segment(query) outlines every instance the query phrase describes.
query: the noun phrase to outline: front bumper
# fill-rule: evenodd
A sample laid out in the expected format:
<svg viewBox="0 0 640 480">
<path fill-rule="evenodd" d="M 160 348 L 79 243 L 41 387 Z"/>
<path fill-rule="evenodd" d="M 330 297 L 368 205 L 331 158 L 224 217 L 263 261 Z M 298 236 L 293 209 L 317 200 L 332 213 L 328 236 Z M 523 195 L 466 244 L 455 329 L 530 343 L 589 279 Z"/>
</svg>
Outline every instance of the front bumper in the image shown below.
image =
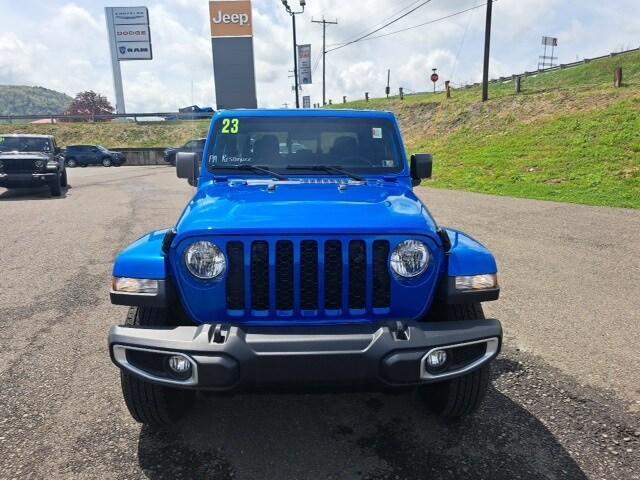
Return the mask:
<svg viewBox="0 0 640 480">
<path fill-rule="evenodd" d="M 12 187 L 29 186 L 34 186 L 44 184 L 52 180 L 56 177 L 56 173 L 0 173 L 0 186 Z"/>
<path fill-rule="evenodd" d="M 465 374 L 493 360 L 501 348 L 502 332 L 499 320 L 483 319 L 454 322 L 419 323 L 393 322 L 376 325 L 321 327 L 255 327 L 211 325 L 157 329 L 116 326 L 111 329 L 108 342 L 112 359 L 116 365 L 129 373 L 153 383 L 209 390 L 253 390 L 263 388 L 366 388 L 385 389 L 441 381 Z M 425 361 L 426 354 L 436 348 L 446 348 L 451 360 L 447 368 L 435 373 L 427 368 Z M 189 378 L 175 378 L 167 367 L 169 355 L 186 356 L 192 366 Z"/>
</svg>

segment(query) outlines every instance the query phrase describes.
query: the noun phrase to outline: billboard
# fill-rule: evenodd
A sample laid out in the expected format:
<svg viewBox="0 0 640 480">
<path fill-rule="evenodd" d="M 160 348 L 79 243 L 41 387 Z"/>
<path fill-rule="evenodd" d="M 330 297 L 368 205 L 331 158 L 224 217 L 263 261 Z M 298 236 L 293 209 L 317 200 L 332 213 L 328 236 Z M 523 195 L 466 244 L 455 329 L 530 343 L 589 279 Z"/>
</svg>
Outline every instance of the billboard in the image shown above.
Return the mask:
<svg viewBox="0 0 640 480">
<path fill-rule="evenodd" d="M 218 109 L 244 108 L 257 108 L 253 39 L 253 25 L 252 6 L 250 0 L 211 0 L 209 4 L 216 100 Z"/>
<path fill-rule="evenodd" d="M 299 83 L 302 85 L 307 85 L 312 84 L 311 50 L 311 44 L 305 44 L 303 45 L 298 45 L 298 69 Z"/>
<path fill-rule="evenodd" d="M 146 7 L 106 7 L 108 31 L 111 43 L 114 47 L 117 60 L 121 61 L 138 60 L 153 60 L 148 11 Z"/>
<path fill-rule="evenodd" d="M 246 0 L 220 0 L 216 1 L 211 1 L 209 5 L 210 10 L 211 28 L 211 34 L 212 38 L 228 37 L 252 37 L 253 33 L 252 22 L 252 13 L 251 2 Z"/>
</svg>

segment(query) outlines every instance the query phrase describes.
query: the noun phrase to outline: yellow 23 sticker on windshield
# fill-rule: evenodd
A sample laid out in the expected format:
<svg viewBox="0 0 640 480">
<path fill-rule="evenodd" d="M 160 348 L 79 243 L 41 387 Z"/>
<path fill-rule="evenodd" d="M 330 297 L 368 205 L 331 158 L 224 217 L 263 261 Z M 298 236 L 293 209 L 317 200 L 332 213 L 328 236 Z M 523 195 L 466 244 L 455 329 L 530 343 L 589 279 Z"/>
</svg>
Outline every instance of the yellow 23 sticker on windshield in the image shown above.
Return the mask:
<svg viewBox="0 0 640 480">
<path fill-rule="evenodd" d="M 226 134 L 239 134 L 239 119 L 236 118 L 232 119 L 228 119 L 224 118 L 222 122 L 222 128 L 221 133 Z"/>
</svg>

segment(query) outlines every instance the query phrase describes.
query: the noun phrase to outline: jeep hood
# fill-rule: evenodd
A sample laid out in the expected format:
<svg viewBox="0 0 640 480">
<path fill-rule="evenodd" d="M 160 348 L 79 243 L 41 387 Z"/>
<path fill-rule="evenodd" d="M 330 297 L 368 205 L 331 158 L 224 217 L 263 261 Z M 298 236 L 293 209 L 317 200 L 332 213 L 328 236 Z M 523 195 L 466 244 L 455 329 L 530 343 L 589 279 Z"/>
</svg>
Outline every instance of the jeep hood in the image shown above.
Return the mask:
<svg viewBox="0 0 640 480">
<path fill-rule="evenodd" d="M 177 226 L 178 237 L 217 234 L 320 234 L 359 233 L 381 234 L 434 233 L 436 229 L 434 220 L 411 190 L 404 185 L 394 182 L 379 181 L 360 185 L 350 185 L 342 191 L 337 183 L 275 183 L 275 189 L 269 189 L 267 183 L 257 184 L 209 183 L 201 187 L 186 208 Z"/>
<path fill-rule="evenodd" d="M 20 152 L 10 151 L 8 152 L 0 152 L 0 159 L 7 160 L 15 159 L 18 160 L 25 159 L 29 160 L 38 159 L 48 160 L 51 156 L 42 152 Z"/>
</svg>

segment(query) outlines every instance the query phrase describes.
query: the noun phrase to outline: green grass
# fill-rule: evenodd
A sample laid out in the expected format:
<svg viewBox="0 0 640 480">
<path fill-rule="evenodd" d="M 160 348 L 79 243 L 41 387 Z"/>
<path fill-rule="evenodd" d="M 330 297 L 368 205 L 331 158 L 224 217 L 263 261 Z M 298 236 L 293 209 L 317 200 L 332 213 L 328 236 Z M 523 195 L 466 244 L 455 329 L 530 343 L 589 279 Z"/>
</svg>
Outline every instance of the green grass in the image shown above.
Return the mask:
<svg viewBox="0 0 640 480">
<path fill-rule="evenodd" d="M 200 138 L 206 136 L 210 120 L 203 121 L 118 123 L 114 122 L 92 123 L 64 123 L 39 125 L 27 124 L 14 125 L 10 124 L 0 125 L 0 133 L 24 133 L 54 135 L 61 146 L 73 144 L 98 144 L 110 148 L 163 147 L 181 145 L 193 138 Z"/>
<path fill-rule="evenodd" d="M 435 158 L 434 179 L 424 183 L 430 186 L 512 196 L 616 207 L 640 208 L 640 53 L 631 53 L 601 60 L 570 69 L 530 77 L 523 80 L 523 93 L 515 96 L 513 82 L 490 85 L 490 102 L 479 102 L 480 91 L 477 87 L 453 91 L 451 99 L 446 99 L 443 93 L 406 96 L 404 102 L 396 98 L 352 102 L 332 108 L 358 108 L 391 110 L 398 114 L 409 152 L 432 152 Z M 624 88 L 613 89 L 613 71 L 618 65 L 623 68 Z"/>
</svg>

